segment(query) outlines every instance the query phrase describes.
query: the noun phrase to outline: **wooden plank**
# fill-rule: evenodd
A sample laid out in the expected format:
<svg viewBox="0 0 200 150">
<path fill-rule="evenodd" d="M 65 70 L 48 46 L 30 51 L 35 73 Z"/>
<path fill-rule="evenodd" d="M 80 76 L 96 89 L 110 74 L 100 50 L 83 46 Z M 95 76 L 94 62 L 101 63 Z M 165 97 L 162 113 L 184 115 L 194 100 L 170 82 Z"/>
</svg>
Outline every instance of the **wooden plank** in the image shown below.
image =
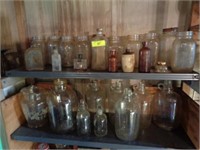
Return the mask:
<svg viewBox="0 0 200 150">
<path fill-rule="evenodd" d="M 19 101 L 20 101 L 20 94 L 17 94 L 1 102 L 2 115 L 3 115 L 6 131 L 9 147 L 11 149 L 31 149 L 33 145 L 33 143 L 31 142 L 24 142 L 13 140 L 12 140 L 10 136 L 18 127 L 25 122 L 25 118 L 22 112 Z"/>
</svg>

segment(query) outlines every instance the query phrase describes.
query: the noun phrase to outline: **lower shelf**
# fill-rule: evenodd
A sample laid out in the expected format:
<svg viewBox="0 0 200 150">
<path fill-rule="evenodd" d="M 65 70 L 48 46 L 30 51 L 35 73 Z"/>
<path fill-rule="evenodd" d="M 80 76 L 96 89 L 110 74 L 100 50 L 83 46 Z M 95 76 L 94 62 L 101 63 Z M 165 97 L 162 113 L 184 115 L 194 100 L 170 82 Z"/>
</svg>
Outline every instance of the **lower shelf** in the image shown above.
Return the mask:
<svg viewBox="0 0 200 150">
<path fill-rule="evenodd" d="M 122 141 L 117 138 L 114 133 L 114 128 L 110 127 L 108 135 L 104 137 L 100 138 L 96 137 L 92 134 L 88 137 L 84 137 L 78 136 L 75 132 L 68 134 L 63 135 L 57 134 L 52 132 L 49 127 L 47 127 L 35 129 L 30 128 L 25 124 L 20 127 L 11 135 L 12 139 L 22 141 L 43 142 L 45 143 L 58 144 L 75 145 L 85 147 L 101 148 L 122 149 L 146 148 L 153 148 L 151 149 L 159 148 L 157 149 L 164 148 L 168 148 L 191 149 L 195 149 L 194 145 L 191 142 L 183 130 L 183 129 L 179 128 L 175 130 L 170 132 L 163 130 L 159 128 L 153 124 L 152 123 L 150 127 L 143 131 L 135 141 L 129 142 Z"/>
</svg>

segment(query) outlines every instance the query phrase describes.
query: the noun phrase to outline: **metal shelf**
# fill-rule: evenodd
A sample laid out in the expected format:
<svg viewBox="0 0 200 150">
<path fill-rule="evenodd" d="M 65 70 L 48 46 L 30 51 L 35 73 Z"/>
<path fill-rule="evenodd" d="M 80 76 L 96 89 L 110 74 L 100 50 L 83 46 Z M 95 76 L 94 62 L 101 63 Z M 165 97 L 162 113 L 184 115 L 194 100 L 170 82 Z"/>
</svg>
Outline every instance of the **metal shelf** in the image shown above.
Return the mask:
<svg viewBox="0 0 200 150">
<path fill-rule="evenodd" d="M 18 77 L 37 78 L 73 78 L 86 79 L 90 78 L 103 79 L 135 79 L 154 80 L 199 80 L 199 74 L 195 72 L 189 73 L 141 73 L 135 72 L 131 73 L 115 72 L 117 73 L 103 72 L 95 72 L 89 71 L 81 72 L 77 72 L 71 69 L 64 69 L 63 71 L 59 72 L 53 72 L 49 69 L 47 69 L 43 71 L 28 71 L 21 69 L 17 69 L 15 70 L 11 70 L 6 72 L 6 76 L 11 77 Z"/>
<path fill-rule="evenodd" d="M 107 136 L 99 138 L 95 137 L 93 133 L 88 137 L 84 137 L 78 136 L 75 132 L 68 134 L 64 134 L 62 135 L 53 133 L 49 127 L 39 128 L 38 129 L 28 128 L 26 124 L 18 128 L 11 136 L 12 139 L 22 141 L 43 142 L 45 143 L 58 144 L 75 145 L 85 147 L 101 148 L 120 149 L 137 149 L 142 148 L 159 149 L 168 148 L 189 149 L 193 149 L 195 148 L 185 133 L 181 128 L 179 128 L 171 132 L 163 130 L 157 127 L 153 124 L 151 124 L 151 126 L 142 132 L 140 133 L 142 133 L 135 141 L 129 142 L 124 141 L 120 140 L 115 136 L 114 132 L 114 128 L 109 127 L 108 134 Z"/>
</svg>

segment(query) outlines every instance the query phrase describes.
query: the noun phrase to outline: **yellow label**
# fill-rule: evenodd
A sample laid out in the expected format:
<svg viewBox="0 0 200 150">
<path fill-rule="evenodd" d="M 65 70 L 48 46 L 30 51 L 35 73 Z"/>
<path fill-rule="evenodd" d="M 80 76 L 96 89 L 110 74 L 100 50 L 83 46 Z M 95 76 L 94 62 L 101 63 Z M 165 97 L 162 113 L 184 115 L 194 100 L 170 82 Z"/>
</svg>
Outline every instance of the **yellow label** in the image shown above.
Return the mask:
<svg viewBox="0 0 200 150">
<path fill-rule="evenodd" d="M 99 47 L 107 45 L 106 44 L 105 40 L 100 40 L 98 41 L 92 41 L 92 47 Z"/>
</svg>

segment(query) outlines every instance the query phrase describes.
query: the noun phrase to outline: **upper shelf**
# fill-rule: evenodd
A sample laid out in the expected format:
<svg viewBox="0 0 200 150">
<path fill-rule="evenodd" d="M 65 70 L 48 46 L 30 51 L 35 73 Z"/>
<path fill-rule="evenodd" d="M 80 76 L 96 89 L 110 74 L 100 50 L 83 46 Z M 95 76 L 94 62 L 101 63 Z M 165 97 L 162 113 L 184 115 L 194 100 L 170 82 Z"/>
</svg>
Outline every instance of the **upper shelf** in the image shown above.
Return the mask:
<svg viewBox="0 0 200 150">
<path fill-rule="evenodd" d="M 103 79 L 135 79 L 154 80 L 199 80 L 199 74 L 195 72 L 189 73 L 140 73 L 136 72 L 130 73 L 118 72 L 114 73 L 108 72 L 96 72 L 90 71 L 78 72 L 71 69 L 63 69 L 63 71 L 59 72 L 52 72 L 51 69 L 47 69 L 43 71 L 28 71 L 21 69 L 14 69 L 16 70 L 11 70 L 6 72 L 6 76 L 11 77 L 18 77 L 37 78 L 73 78 L 86 79 L 90 78 Z"/>
</svg>

